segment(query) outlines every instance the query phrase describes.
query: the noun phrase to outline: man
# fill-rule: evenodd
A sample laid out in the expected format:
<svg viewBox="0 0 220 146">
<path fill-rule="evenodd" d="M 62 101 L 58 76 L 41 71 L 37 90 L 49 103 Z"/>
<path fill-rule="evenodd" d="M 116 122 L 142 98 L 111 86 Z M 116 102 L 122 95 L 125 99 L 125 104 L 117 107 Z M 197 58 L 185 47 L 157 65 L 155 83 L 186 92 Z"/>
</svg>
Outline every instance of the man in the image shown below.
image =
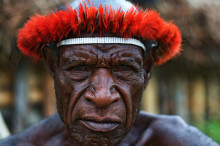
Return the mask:
<svg viewBox="0 0 220 146">
<path fill-rule="evenodd" d="M 151 71 L 154 64 L 162 64 L 174 56 L 179 53 L 181 41 L 180 33 L 177 27 L 171 23 L 164 22 L 155 11 L 140 11 L 130 3 L 124 0 L 118 1 L 96 0 L 86 1 L 76 0 L 64 9 L 45 16 L 35 16 L 19 31 L 18 38 L 18 46 L 23 53 L 29 56 L 33 56 L 35 60 L 43 59 L 47 65 L 54 80 L 55 86 L 58 113 L 46 119 L 34 126 L 21 133 L 2 141 L 0 145 L 44 145 L 49 146 L 72 145 L 77 146 L 92 145 L 90 146 L 135 145 L 177 146 L 184 145 L 190 146 L 199 145 L 219 145 L 196 129 L 188 125 L 180 117 L 153 115 L 139 111 L 141 97 L 150 77 Z"/>
</svg>

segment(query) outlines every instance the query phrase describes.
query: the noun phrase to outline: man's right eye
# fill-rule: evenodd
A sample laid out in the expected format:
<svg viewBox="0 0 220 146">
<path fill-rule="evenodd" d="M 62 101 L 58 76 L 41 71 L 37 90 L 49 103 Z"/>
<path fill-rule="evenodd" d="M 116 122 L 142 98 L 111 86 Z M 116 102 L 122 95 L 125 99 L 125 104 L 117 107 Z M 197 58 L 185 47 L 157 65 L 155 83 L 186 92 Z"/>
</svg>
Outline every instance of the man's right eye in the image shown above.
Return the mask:
<svg viewBox="0 0 220 146">
<path fill-rule="evenodd" d="M 121 67 L 120 65 L 120 70 L 125 71 L 131 71 L 132 69 L 132 67 L 126 65 L 122 65 Z"/>
<path fill-rule="evenodd" d="M 79 66 L 74 66 L 69 69 L 69 70 L 80 71 L 87 71 L 88 69 L 88 67 L 83 65 L 77 65 Z"/>
<path fill-rule="evenodd" d="M 70 67 L 69 66 L 66 70 L 65 68 L 65 74 L 67 79 L 70 80 L 78 81 L 82 81 L 88 78 L 91 74 L 91 67 L 84 65 L 75 65 Z"/>
<path fill-rule="evenodd" d="M 76 65 L 72 66 L 68 66 L 70 67 L 66 68 L 66 71 L 78 72 L 89 71 L 90 71 L 90 67 L 86 65 Z"/>
</svg>

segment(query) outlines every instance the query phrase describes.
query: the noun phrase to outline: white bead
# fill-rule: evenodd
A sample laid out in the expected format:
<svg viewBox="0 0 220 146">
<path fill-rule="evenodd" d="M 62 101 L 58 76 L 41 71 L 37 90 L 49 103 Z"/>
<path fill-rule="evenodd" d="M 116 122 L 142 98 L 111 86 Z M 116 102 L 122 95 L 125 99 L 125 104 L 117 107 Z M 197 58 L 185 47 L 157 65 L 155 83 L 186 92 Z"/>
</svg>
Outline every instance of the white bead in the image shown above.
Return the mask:
<svg viewBox="0 0 220 146">
<path fill-rule="evenodd" d="M 125 39 L 126 38 L 112 37 L 96 37 L 92 38 L 88 37 L 90 38 L 72 38 L 64 40 L 63 40 L 59 43 L 57 43 L 57 47 L 59 47 L 64 45 L 68 45 L 85 44 L 98 44 L 96 43 L 101 44 L 130 44 L 135 45 L 140 47 L 144 50 L 146 50 L 146 48 L 142 42 L 138 40 L 133 38 L 129 38 Z"/>
</svg>

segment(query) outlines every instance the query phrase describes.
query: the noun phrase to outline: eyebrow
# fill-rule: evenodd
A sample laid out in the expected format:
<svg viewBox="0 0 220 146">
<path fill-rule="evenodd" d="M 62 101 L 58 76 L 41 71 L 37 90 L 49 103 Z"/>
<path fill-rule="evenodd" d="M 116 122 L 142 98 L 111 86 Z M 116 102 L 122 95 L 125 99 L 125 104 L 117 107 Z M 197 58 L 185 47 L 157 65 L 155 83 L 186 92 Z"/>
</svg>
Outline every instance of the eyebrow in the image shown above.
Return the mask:
<svg viewBox="0 0 220 146">
<path fill-rule="evenodd" d="M 91 50 L 88 51 L 90 52 L 79 50 L 69 53 L 64 54 L 62 58 L 62 62 L 66 64 L 71 64 L 75 62 L 76 63 L 85 63 L 89 61 L 90 60 L 94 60 L 92 59 L 97 58 L 97 54 L 95 54 L 95 52 Z"/>
<path fill-rule="evenodd" d="M 121 58 L 119 59 L 115 62 L 116 64 L 117 66 L 117 64 L 128 65 L 135 67 L 136 69 L 140 69 L 142 67 L 143 63 L 141 62 L 136 61 L 138 60 L 125 58 Z"/>
<path fill-rule="evenodd" d="M 129 51 L 129 52 L 126 50 L 125 50 L 121 52 L 115 52 L 113 53 L 115 54 L 111 53 L 111 59 L 115 57 L 118 58 L 117 56 L 120 56 L 120 59 L 118 60 L 124 61 L 135 62 L 139 64 L 140 65 L 144 64 L 143 63 L 143 57 L 141 55 L 137 56 L 132 53 Z"/>
<path fill-rule="evenodd" d="M 77 50 L 75 51 L 69 55 L 69 52 L 67 56 L 64 52 L 64 55 L 62 55 L 66 58 L 76 55 L 81 54 L 85 54 L 89 56 L 89 54 L 96 55 L 96 52 L 92 49 L 87 49 L 84 51 L 83 52 L 84 47 L 80 45 L 77 49 L 75 48 L 71 48 L 69 49 L 73 49 Z M 75 47 L 77 47 L 76 45 Z"/>
</svg>

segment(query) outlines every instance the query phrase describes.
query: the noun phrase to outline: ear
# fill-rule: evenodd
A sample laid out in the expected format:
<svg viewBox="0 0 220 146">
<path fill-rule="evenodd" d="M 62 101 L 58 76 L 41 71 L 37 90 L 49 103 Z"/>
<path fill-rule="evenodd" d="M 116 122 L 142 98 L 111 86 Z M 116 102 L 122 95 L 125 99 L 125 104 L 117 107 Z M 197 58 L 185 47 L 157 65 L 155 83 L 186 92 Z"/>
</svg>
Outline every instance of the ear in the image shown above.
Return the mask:
<svg viewBox="0 0 220 146">
<path fill-rule="evenodd" d="M 154 60 L 151 52 L 150 54 L 144 57 L 144 62 L 143 60 L 144 66 L 143 65 L 144 69 L 145 72 L 144 75 L 144 81 L 145 79 L 144 84 L 145 89 L 147 85 L 151 76 L 152 69 L 154 65 Z"/>
<path fill-rule="evenodd" d="M 41 52 L 45 62 L 47 66 L 48 67 L 52 77 L 53 77 L 54 80 L 55 70 L 56 69 L 58 62 L 58 58 L 56 52 L 55 48 L 56 50 L 57 48 L 45 46 L 45 47 L 41 49 Z"/>
</svg>

